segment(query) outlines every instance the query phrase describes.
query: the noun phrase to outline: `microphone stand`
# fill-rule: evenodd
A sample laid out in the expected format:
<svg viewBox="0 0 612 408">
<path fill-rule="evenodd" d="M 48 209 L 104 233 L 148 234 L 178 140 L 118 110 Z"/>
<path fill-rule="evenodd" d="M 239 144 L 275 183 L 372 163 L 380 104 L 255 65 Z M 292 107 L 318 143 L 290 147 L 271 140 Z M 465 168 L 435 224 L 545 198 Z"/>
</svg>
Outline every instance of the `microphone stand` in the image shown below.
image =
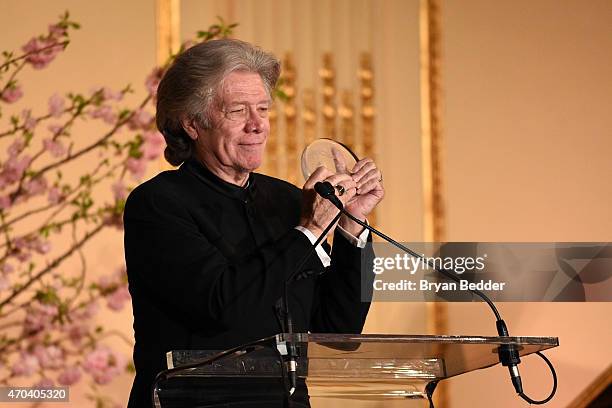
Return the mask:
<svg viewBox="0 0 612 408">
<path fill-rule="evenodd" d="M 439 273 L 460 284 L 460 280 L 452 270 L 440 269 L 436 268 L 434 264 L 430 262 L 421 255 L 355 217 L 345 210 L 341 202 L 335 194 L 335 188 L 328 182 L 317 182 L 315 185 L 315 191 L 320 195 L 334 204 L 340 211 L 340 213 L 345 215 L 350 219 L 398 248 L 414 257 L 422 260 L 430 267 Z M 522 383 L 518 367 L 520 360 L 518 350 L 513 345 L 501 345 L 498 349 L 498 353 L 501 364 L 508 367 L 512 383 L 518 395 L 531 404 L 543 404 L 549 401 L 553 397 L 556 392 L 557 382 L 556 374 L 550 362 L 544 355 L 539 352 L 536 353 L 545 360 L 552 372 L 554 382 L 552 392 L 545 400 L 535 401 L 526 396 L 523 391 Z M 507 326 L 494 304 L 481 290 L 467 288 L 467 290 L 484 300 L 492 310 L 496 318 L 496 324 L 497 332 L 500 337 L 509 337 Z"/>
<path fill-rule="evenodd" d="M 315 252 L 316 248 L 327 235 L 330 230 L 340 218 L 343 212 L 339 212 L 334 218 L 326 227 L 307 253 L 301 259 L 291 275 L 285 281 L 282 301 L 284 306 L 285 328 L 287 336 L 287 372 L 289 379 L 289 388 L 288 392 L 289 396 L 293 395 L 297 387 L 297 359 L 298 355 L 295 343 L 292 339 L 293 331 L 293 324 L 289 306 L 288 289 L 289 285 L 300 271 L 305 264 Z"/>
</svg>

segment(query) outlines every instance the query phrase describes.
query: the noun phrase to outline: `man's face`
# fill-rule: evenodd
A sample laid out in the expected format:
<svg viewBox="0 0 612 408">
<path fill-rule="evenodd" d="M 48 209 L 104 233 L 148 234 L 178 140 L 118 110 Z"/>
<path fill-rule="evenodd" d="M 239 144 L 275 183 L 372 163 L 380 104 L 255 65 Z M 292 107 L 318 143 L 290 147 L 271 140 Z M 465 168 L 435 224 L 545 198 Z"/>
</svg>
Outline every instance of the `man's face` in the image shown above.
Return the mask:
<svg viewBox="0 0 612 408">
<path fill-rule="evenodd" d="M 270 128 L 268 114 L 270 99 L 261 78 L 257 73 L 236 71 L 231 73 L 225 78 L 219 97 L 219 103 L 213 103 L 211 115 L 213 129 L 202 131 L 196 142 L 199 156 L 203 159 L 210 170 L 217 174 L 222 173 L 234 178 L 255 170 L 261 165 L 263 154 Z"/>
</svg>

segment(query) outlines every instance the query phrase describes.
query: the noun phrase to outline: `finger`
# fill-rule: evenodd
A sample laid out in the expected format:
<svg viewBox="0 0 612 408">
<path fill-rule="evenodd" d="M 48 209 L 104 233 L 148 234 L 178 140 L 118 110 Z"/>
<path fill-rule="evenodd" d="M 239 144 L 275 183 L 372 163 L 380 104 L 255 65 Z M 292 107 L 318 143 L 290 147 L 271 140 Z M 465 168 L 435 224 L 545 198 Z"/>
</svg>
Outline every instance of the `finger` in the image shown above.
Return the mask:
<svg viewBox="0 0 612 408">
<path fill-rule="evenodd" d="M 310 176 L 304 185 L 304 189 L 312 189 L 314 185 L 316 182 L 324 180 L 332 174 L 325 166 L 319 166 Z"/>
<path fill-rule="evenodd" d="M 382 174 L 379 169 L 375 168 L 373 168 L 363 175 L 358 181 L 356 179 L 357 186 L 359 187 L 364 184 L 372 180 L 374 180 L 381 181 L 382 177 Z"/>
<path fill-rule="evenodd" d="M 361 185 L 357 188 L 357 194 L 360 195 L 364 195 L 369 193 L 373 191 L 382 191 L 383 189 L 381 182 L 377 179 L 370 179 L 365 183 Z"/>
<path fill-rule="evenodd" d="M 335 148 L 332 148 L 332 155 L 335 167 L 337 173 L 348 173 L 347 171 L 345 159 L 339 150 Z"/>
<path fill-rule="evenodd" d="M 359 183 L 363 181 L 364 177 L 366 177 L 370 172 L 374 171 L 378 171 L 376 165 L 372 162 L 365 164 L 357 173 L 353 174 L 353 179 L 357 182 Z"/>
<path fill-rule="evenodd" d="M 335 174 L 324 180 L 328 182 L 336 189 L 336 196 L 340 197 L 342 200 L 346 200 L 348 196 L 348 198 L 352 198 L 356 193 L 357 189 L 357 185 L 353 179 L 349 175 L 345 174 Z"/>
<path fill-rule="evenodd" d="M 373 160 L 370 158 L 363 158 L 357 162 L 351 171 L 352 174 L 354 174 L 358 172 L 363 166 L 369 163 L 373 163 Z"/>
</svg>

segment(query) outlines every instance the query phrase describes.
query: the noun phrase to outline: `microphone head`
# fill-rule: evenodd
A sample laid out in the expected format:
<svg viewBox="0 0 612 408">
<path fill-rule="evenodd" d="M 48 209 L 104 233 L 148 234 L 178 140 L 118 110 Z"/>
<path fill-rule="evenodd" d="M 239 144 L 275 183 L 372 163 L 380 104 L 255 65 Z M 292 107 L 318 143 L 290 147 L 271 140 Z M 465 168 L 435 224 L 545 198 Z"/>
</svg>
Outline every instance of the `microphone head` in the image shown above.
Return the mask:
<svg viewBox="0 0 612 408">
<path fill-rule="evenodd" d="M 315 191 L 320 195 L 325 198 L 327 198 L 335 195 L 335 191 L 333 186 L 328 182 L 317 182 L 314 187 Z"/>
</svg>

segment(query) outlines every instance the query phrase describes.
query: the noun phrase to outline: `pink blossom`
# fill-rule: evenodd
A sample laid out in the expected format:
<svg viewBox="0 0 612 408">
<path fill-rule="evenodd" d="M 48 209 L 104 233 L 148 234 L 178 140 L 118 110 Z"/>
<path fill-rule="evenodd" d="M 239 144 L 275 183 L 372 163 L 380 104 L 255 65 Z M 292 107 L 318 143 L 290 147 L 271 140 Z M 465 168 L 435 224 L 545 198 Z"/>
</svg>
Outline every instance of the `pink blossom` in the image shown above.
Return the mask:
<svg viewBox="0 0 612 408">
<path fill-rule="evenodd" d="M 16 182 L 20 180 L 24 172 L 30 164 L 30 156 L 25 155 L 20 158 L 16 157 L 11 157 L 4 163 L 4 167 L 1 171 L 0 176 L 3 180 L 2 186 Z"/>
<path fill-rule="evenodd" d="M 158 158 L 163 152 L 165 148 L 166 144 L 164 139 L 162 135 L 157 131 L 146 131 L 143 136 L 143 143 L 140 148 L 144 158 L 148 160 L 153 160 Z"/>
<path fill-rule="evenodd" d="M 22 88 L 18 85 L 13 85 L 3 91 L 0 95 L 0 99 L 5 102 L 8 103 L 13 103 L 20 99 L 23 95 Z"/>
<path fill-rule="evenodd" d="M 43 145 L 46 150 L 50 152 L 52 156 L 56 157 L 60 157 L 64 155 L 65 154 L 67 150 L 66 149 L 60 141 L 47 138 L 43 140 Z"/>
<path fill-rule="evenodd" d="M 23 138 L 16 138 L 7 149 L 8 156 L 12 158 L 16 156 L 23 151 L 23 150 L 25 146 L 25 142 Z"/>
<path fill-rule="evenodd" d="M 107 305 L 111 310 L 118 311 L 122 310 L 126 302 L 131 299 L 130 294 L 126 286 L 121 286 L 116 290 L 106 297 L 107 301 Z"/>
<path fill-rule="evenodd" d="M 30 63 L 34 69 L 41 69 L 47 66 L 57 55 L 62 50 L 63 46 L 58 44 L 54 38 L 42 39 L 33 38 L 21 48 L 23 51 L 29 54 L 26 58 L 26 62 Z"/>
<path fill-rule="evenodd" d="M 53 24 L 48 27 L 50 37 L 55 38 L 53 39 L 59 40 L 61 36 L 62 37 L 66 36 L 67 34 L 67 28 L 58 24 Z"/>
<path fill-rule="evenodd" d="M 101 118 L 105 122 L 109 124 L 114 124 L 117 119 L 117 114 L 113 111 L 111 106 L 107 105 L 103 105 L 90 112 L 90 116 L 95 119 Z"/>
<path fill-rule="evenodd" d="M 10 207 L 11 205 L 11 199 L 9 195 L 3 195 L 5 196 L 0 196 L 0 209 L 3 210 L 4 210 Z"/>
<path fill-rule="evenodd" d="M 72 385 L 78 382 L 81 377 L 81 373 L 80 369 L 76 366 L 72 366 L 67 368 L 59 375 L 57 380 L 59 384 L 67 386 Z"/>
<path fill-rule="evenodd" d="M 48 102 L 49 112 L 50 115 L 57 118 L 61 116 L 64 110 L 64 100 L 59 94 L 55 93 L 50 97 Z"/>
<path fill-rule="evenodd" d="M 159 67 L 155 67 L 152 71 L 147 77 L 145 81 L 145 86 L 148 91 L 152 96 L 156 96 L 158 86 L 164 73 L 163 68 Z"/>
<path fill-rule="evenodd" d="M 91 374 L 95 382 L 99 384 L 105 384 L 111 381 L 113 377 L 121 374 L 125 367 L 125 357 L 105 347 L 98 347 L 87 355 L 83 364 L 83 369 L 87 372 Z"/>
<path fill-rule="evenodd" d="M 62 193 L 59 187 L 52 187 L 49 191 L 48 196 L 48 200 L 50 204 L 56 204 L 60 202 L 65 198 Z"/>
<path fill-rule="evenodd" d="M 147 164 L 143 157 L 139 158 L 129 157 L 126 162 L 126 167 L 136 181 L 142 179 L 146 171 Z"/>
<path fill-rule="evenodd" d="M 19 360 L 11 367 L 12 375 L 17 376 L 29 376 L 33 374 L 39 370 L 39 362 L 37 358 L 33 355 L 26 353 L 22 352 Z"/>
<path fill-rule="evenodd" d="M 24 109 L 21 113 L 21 118 L 22 116 L 24 130 L 29 131 L 27 132 L 32 132 L 37 124 L 37 120 L 31 115 L 31 110 L 27 109 Z"/>
<path fill-rule="evenodd" d="M 141 109 L 137 109 L 130 118 L 128 122 L 128 128 L 131 130 L 140 130 L 138 129 L 148 130 L 152 126 L 153 122 L 153 116 L 145 110 Z"/>
<path fill-rule="evenodd" d="M 69 324 L 64 324 L 61 328 L 61 330 L 67 333 L 69 339 L 75 346 L 79 346 L 84 338 L 86 337 L 89 332 L 89 328 L 86 324 L 82 324 L 77 322 L 73 322 Z M 71 317 L 75 317 L 72 314 Z"/>
<path fill-rule="evenodd" d="M 25 183 L 24 183 L 23 187 L 26 193 L 30 196 L 32 196 L 44 193 L 47 189 L 47 180 L 43 177 L 38 177 L 31 180 Z"/>
<path fill-rule="evenodd" d="M 103 87 L 102 90 L 102 96 L 104 100 L 111 100 L 120 101 L 123 97 L 123 93 L 116 91 L 114 91 L 108 87 Z"/>
<path fill-rule="evenodd" d="M 127 196 L 127 189 L 125 185 L 122 180 L 118 180 L 118 181 L 114 183 L 111 187 L 114 197 L 115 201 L 117 201 L 124 200 Z"/>
<path fill-rule="evenodd" d="M 13 272 L 14 271 L 14 267 L 11 264 L 5 263 L 0 267 L 0 272 L 2 272 L 4 274 L 9 274 Z"/>
<path fill-rule="evenodd" d="M 46 346 L 39 344 L 35 346 L 33 353 L 38 360 L 41 367 L 43 368 L 56 369 L 60 368 L 63 364 L 64 353 L 62 349 L 54 345 Z"/>
<path fill-rule="evenodd" d="M 99 312 L 100 307 L 97 302 L 91 302 L 86 305 L 79 308 L 71 313 L 71 317 L 75 320 L 85 320 L 89 319 Z"/>
<path fill-rule="evenodd" d="M 55 384 L 53 380 L 49 378 L 45 377 L 33 385 L 33 388 L 41 388 L 39 389 L 45 388 L 49 388 L 54 386 Z"/>
<path fill-rule="evenodd" d="M 48 240 L 44 240 L 40 237 L 36 237 L 36 238 L 30 241 L 29 243 L 29 247 L 37 252 L 41 254 L 45 254 L 49 252 L 51 248 L 51 244 Z"/>
<path fill-rule="evenodd" d="M 51 135 L 56 136 L 62 133 L 65 127 L 59 124 L 51 124 L 46 128 L 53 134 Z"/>
<path fill-rule="evenodd" d="M 29 334 L 36 333 L 51 326 L 53 320 L 58 314 L 57 306 L 45 304 L 38 304 L 38 305 L 29 307 L 26 311 L 26 316 L 24 324 L 24 331 Z"/>
<path fill-rule="evenodd" d="M 0 291 L 2 291 L 10 288 L 10 281 L 6 275 L 2 274 L 0 274 Z"/>
</svg>

